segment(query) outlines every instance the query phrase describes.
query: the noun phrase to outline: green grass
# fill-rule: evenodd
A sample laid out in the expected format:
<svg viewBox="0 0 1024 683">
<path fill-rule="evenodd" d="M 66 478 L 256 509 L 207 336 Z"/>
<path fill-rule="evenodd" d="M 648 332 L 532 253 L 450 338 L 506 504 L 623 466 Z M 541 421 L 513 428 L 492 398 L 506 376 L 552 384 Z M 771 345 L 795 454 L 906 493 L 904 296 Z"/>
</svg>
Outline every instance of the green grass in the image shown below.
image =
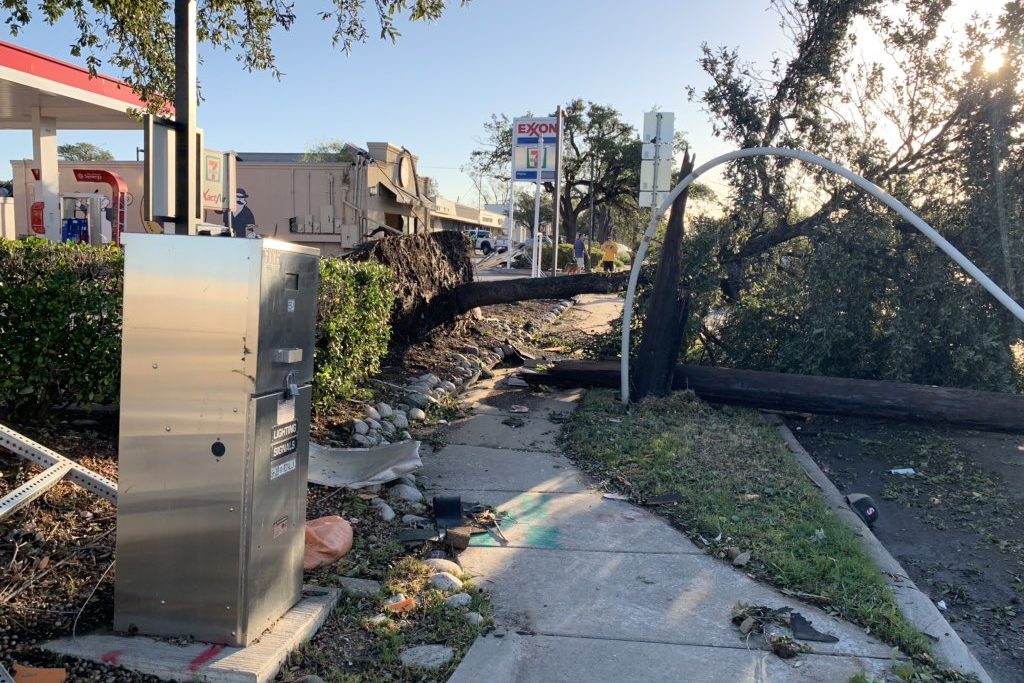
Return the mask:
<svg viewBox="0 0 1024 683">
<path fill-rule="evenodd" d="M 683 502 L 657 509 L 692 538 L 706 543 L 711 553 L 720 554 L 729 546 L 753 553 L 746 571 L 781 588 L 824 597 L 823 608 L 858 625 L 912 656 L 928 652 L 927 639 L 903 618 L 884 579 L 855 537 L 827 508 L 819 492 L 794 459 L 774 427 L 755 411 L 727 408 L 718 410 L 682 391 L 666 398 L 647 400 L 626 410 L 610 391 L 590 391 L 564 428 L 564 439 L 569 452 L 586 468 L 640 501 L 658 494 L 680 493 Z"/>
</svg>

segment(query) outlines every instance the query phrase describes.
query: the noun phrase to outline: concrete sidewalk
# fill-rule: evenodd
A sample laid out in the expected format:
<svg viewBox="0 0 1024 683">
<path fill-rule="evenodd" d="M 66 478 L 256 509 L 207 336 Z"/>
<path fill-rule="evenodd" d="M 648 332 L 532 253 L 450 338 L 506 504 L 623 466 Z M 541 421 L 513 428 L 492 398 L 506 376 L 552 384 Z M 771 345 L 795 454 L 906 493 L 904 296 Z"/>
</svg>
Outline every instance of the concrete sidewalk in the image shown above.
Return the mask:
<svg viewBox="0 0 1024 683">
<path fill-rule="evenodd" d="M 743 572 L 709 556 L 658 517 L 627 502 L 604 499 L 588 476 L 573 466 L 557 447 L 558 417 L 572 411 L 582 392 L 558 392 L 541 396 L 504 385 L 504 372 L 462 396 L 470 416 L 450 425 L 440 437 L 445 447 L 424 454 L 421 474 L 430 495 L 457 493 L 466 501 L 479 501 L 509 512 L 509 521 L 503 528 L 507 543 L 489 535 L 477 536 L 458 559 L 477 584 L 491 594 L 499 631 L 477 640 L 451 679 L 451 683 L 673 681 L 845 681 L 861 671 L 880 676 L 890 665 L 890 647 L 866 635 L 863 630 L 789 598 L 747 577 Z M 790 606 L 805 615 L 817 629 L 840 637 L 836 644 L 807 643 L 810 652 L 785 661 L 768 651 L 760 635 L 746 640 L 731 622 L 731 610 L 738 602 L 775 607 Z M 528 406 L 529 413 L 510 413 L 512 404 Z"/>
</svg>

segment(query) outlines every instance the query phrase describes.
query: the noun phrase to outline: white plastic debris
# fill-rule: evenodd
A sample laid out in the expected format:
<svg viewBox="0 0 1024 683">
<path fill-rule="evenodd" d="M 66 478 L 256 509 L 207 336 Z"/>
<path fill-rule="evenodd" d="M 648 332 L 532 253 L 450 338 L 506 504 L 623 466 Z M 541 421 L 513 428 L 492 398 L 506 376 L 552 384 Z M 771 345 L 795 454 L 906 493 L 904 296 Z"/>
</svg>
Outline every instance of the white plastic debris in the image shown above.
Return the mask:
<svg viewBox="0 0 1024 683">
<path fill-rule="evenodd" d="M 907 476 L 916 474 L 915 469 L 907 467 L 909 468 L 898 468 L 890 470 L 890 474 L 897 475 L 902 475 Z"/>
</svg>

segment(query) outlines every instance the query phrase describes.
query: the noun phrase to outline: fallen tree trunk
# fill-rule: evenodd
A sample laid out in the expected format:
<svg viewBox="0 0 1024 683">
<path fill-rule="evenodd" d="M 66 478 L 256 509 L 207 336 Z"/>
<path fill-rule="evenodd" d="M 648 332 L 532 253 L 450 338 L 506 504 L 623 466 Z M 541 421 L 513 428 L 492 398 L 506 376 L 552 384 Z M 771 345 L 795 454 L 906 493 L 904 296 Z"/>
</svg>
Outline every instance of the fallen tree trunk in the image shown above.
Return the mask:
<svg viewBox="0 0 1024 683">
<path fill-rule="evenodd" d="M 697 395 L 708 401 L 788 411 L 937 422 L 987 430 L 1024 433 L 1024 396 L 1020 395 L 882 381 L 862 380 L 685 365 L 679 365 L 673 372 L 673 389 L 692 389 Z M 557 363 L 544 374 L 526 375 L 524 379 L 533 384 L 620 387 L 620 367 L 618 362 L 563 361 Z"/>
<path fill-rule="evenodd" d="M 562 299 L 585 293 L 610 293 L 624 290 L 627 286 L 630 273 L 625 271 L 616 274 L 606 275 L 597 273 L 537 278 L 523 278 L 495 281 L 470 282 L 458 286 L 454 291 L 456 307 L 461 314 L 477 307 L 525 300 L 546 299 Z"/>
</svg>

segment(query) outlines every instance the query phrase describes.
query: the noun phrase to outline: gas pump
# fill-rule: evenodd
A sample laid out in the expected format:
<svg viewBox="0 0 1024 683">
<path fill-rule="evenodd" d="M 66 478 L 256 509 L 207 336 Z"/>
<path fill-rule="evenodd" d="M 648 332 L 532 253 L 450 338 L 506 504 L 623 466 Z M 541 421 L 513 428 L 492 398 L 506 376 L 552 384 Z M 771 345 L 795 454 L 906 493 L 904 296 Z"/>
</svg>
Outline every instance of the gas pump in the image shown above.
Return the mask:
<svg viewBox="0 0 1024 683">
<path fill-rule="evenodd" d="M 111 223 L 105 219 L 105 204 L 109 205 L 109 199 L 97 193 L 60 193 L 61 221 L 61 241 L 96 245 L 109 244 L 112 238 Z"/>
</svg>

